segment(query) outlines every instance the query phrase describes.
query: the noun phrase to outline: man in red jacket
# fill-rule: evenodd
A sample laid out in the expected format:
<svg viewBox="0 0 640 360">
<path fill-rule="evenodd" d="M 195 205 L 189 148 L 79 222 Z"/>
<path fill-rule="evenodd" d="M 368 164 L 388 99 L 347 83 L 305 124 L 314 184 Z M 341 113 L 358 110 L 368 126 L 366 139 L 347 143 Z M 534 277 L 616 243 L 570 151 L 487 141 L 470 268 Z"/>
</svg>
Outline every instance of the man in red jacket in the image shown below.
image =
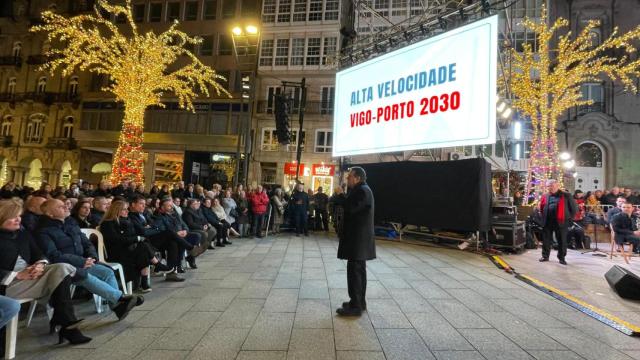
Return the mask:
<svg viewBox="0 0 640 360">
<path fill-rule="evenodd" d="M 253 213 L 253 228 L 255 232 L 255 236 L 262 239 L 262 233 L 261 231 L 265 215 L 267 211 L 267 206 L 269 203 L 269 199 L 265 191 L 261 185 L 258 185 L 256 190 L 251 196 L 250 200 L 252 213 Z"/>
</svg>

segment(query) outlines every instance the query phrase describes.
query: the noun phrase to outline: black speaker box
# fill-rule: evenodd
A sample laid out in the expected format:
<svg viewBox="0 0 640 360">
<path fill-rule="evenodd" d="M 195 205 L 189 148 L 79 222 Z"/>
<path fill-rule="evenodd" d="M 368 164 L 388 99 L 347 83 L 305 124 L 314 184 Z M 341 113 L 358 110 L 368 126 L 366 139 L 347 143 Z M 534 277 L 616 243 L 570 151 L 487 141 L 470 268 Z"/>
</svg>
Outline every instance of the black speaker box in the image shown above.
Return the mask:
<svg viewBox="0 0 640 360">
<path fill-rule="evenodd" d="M 605 277 L 610 286 L 617 292 L 620 297 L 635 300 L 640 300 L 640 278 L 630 271 L 617 265 L 611 268 L 605 275 Z"/>
</svg>

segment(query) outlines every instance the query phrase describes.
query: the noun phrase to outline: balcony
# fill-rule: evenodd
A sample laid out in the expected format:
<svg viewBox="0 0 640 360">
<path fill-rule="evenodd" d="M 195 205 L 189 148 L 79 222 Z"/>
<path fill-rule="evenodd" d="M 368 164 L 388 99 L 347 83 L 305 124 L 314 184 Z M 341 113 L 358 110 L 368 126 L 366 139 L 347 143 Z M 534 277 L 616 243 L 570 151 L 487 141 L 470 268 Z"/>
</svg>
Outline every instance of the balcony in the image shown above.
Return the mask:
<svg viewBox="0 0 640 360">
<path fill-rule="evenodd" d="M 0 57 L 0 66 L 12 66 L 21 67 L 22 63 L 22 57 L 8 56 L 4 56 Z"/>
<path fill-rule="evenodd" d="M 307 101 L 305 109 L 305 114 L 310 114 L 333 115 L 333 106 L 331 103 L 320 101 Z M 258 113 L 262 113 L 273 114 L 273 102 L 269 108 L 267 100 L 259 100 L 257 110 Z M 299 108 L 292 107 L 290 110 L 290 114 L 299 114 Z"/>
<path fill-rule="evenodd" d="M 72 150 L 77 148 L 77 143 L 74 138 L 58 137 L 50 137 L 46 145 L 47 148 L 51 148 L 68 150 Z"/>
<path fill-rule="evenodd" d="M 584 115 L 588 113 L 595 112 L 600 112 L 604 113 L 605 111 L 605 103 L 603 102 L 594 102 L 594 103 L 590 105 L 586 105 L 578 106 L 577 109 L 577 115 L 579 116 Z"/>
<path fill-rule="evenodd" d="M 5 147 L 10 147 L 12 144 L 13 138 L 14 137 L 10 135 L 8 136 L 0 136 L 0 147 L 7 148 Z"/>
<path fill-rule="evenodd" d="M 79 104 L 81 99 L 79 94 L 58 93 L 50 92 L 46 92 L 8 93 L 0 93 L 0 102 L 11 102 L 13 103 L 25 101 L 31 101 L 43 103 L 47 105 L 50 105 L 54 103 L 68 103 Z"/>
</svg>

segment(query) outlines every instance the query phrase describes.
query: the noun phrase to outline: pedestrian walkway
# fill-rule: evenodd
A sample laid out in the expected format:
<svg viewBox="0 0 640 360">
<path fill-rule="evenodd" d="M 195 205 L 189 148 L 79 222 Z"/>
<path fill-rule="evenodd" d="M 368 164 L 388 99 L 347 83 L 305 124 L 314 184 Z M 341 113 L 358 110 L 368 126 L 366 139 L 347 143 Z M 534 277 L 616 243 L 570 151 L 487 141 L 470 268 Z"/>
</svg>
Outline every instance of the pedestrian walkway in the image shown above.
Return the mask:
<svg viewBox="0 0 640 360">
<path fill-rule="evenodd" d="M 378 242 L 378 260 L 368 262 L 368 311 L 359 318 L 338 318 L 334 310 L 347 299 L 346 280 L 346 262 L 336 259 L 337 241 L 333 236 L 313 235 L 301 238 L 285 235 L 260 239 L 237 239 L 232 246 L 207 252 L 198 259 L 198 270 L 188 270 L 185 283 L 168 283 L 155 281 L 144 305 L 132 312 L 126 320 L 117 323 L 113 314 L 96 315 L 88 302 L 81 305 L 78 312 L 86 319 L 83 332 L 95 339 L 82 347 L 54 346 L 54 336 L 47 335 L 46 319 L 41 313 L 30 329 L 21 329 L 18 344 L 18 359 L 212 359 L 248 360 L 267 359 L 338 359 L 342 360 L 415 359 L 594 359 L 640 359 L 640 339 L 629 337 L 580 313 L 523 283 L 496 267 L 484 257 L 461 251 L 383 241 Z"/>
</svg>

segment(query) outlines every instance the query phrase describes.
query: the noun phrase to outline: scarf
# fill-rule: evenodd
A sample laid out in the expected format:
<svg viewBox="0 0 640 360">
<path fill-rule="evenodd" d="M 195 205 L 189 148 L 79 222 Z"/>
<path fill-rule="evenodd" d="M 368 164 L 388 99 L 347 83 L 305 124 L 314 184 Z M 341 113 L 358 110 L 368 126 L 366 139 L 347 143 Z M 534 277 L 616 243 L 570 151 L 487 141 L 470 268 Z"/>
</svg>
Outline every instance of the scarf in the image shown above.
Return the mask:
<svg viewBox="0 0 640 360">
<path fill-rule="evenodd" d="M 561 192 L 560 193 L 560 197 L 557 206 L 556 217 L 558 224 L 564 224 L 565 220 L 565 194 Z M 542 213 L 545 206 L 546 206 L 548 197 L 552 195 L 553 194 L 547 194 L 541 198 L 540 205 L 540 209 Z"/>
<path fill-rule="evenodd" d="M 216 205 L 218 206 L 211 206 L 211 208 L 216 215 L 219 219 L 220 220 L 225 220 L 226 218 L 226 214 L 224 208 L 220 205 Z"/>
</svg>

